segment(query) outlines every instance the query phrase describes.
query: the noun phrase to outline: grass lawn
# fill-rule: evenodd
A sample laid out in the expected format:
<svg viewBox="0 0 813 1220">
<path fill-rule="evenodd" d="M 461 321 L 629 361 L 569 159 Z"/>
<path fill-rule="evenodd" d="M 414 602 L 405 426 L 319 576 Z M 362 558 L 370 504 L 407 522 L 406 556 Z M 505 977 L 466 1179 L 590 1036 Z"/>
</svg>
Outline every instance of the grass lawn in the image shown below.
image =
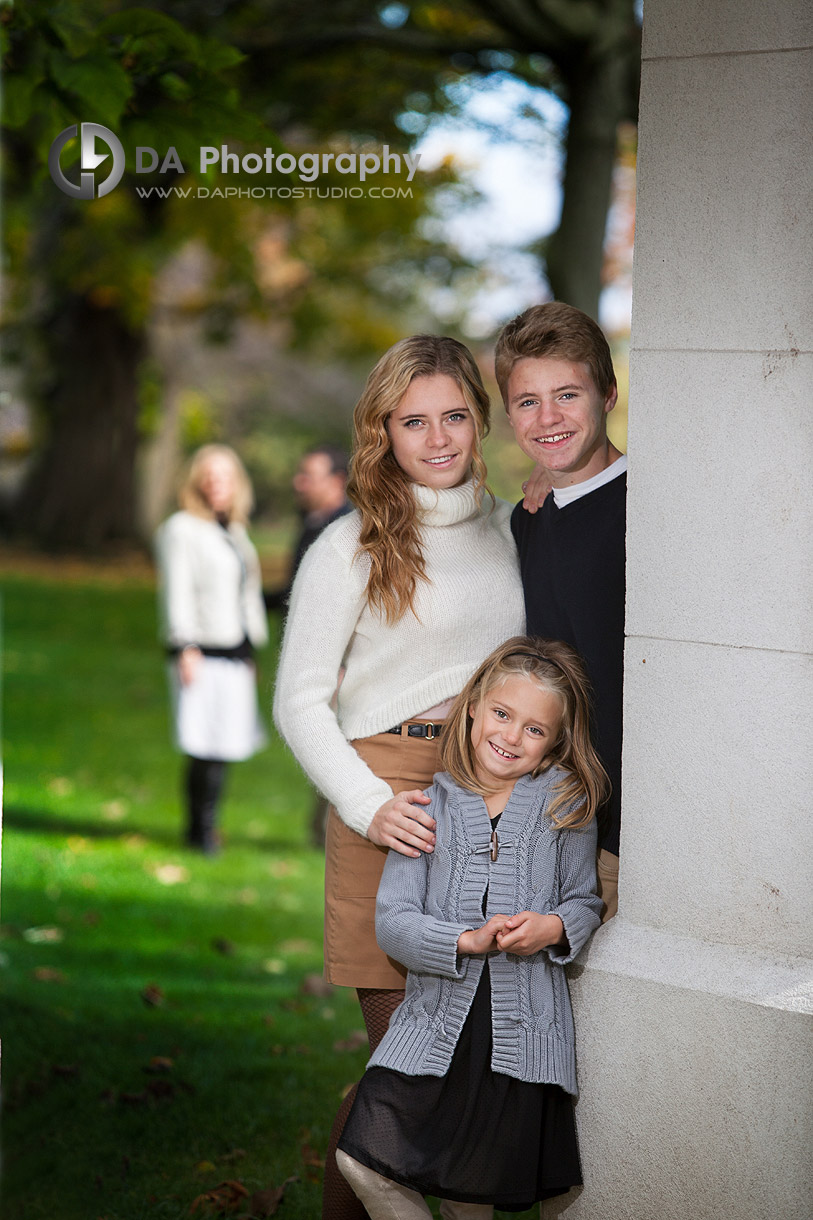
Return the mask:
<svg viewBox="0 0 813 1220">
<path fill-rule="evenodd" d="M 232 1180 L 234 1208 L 198 1203 L 194 1217 L 271 1215 L 270 1201 L 249 1196 L 287 1185 L 279 1214 L 291 1220 L 314 1220 L 321 1215 L 321 1164 L 333 1115 L 344 1088 L 362 1073 L 366 1057 L 354 992 L 320 987 L 323 855 L 306 840 L 312 796 L 295 763 L 276 738 L 255 760 L 232 767 L 224 814 L 225 851 L 210 861 L 180 846 L 179 759 L 170 748 L 163 662 L 155 638 L 154 592 L 145 577 L 60 579 L 36 573 L 3 578 L 5 790 L 0 957 L 0 1031 L 3 1041 L 2 1214 L 12 1220 L 132 1220 L 188 1217 L 196 1199 Z M 280 623 L 273 618 L 271 647 L 261 658 L 261 690 L 268 706 Z"/>
</svg>

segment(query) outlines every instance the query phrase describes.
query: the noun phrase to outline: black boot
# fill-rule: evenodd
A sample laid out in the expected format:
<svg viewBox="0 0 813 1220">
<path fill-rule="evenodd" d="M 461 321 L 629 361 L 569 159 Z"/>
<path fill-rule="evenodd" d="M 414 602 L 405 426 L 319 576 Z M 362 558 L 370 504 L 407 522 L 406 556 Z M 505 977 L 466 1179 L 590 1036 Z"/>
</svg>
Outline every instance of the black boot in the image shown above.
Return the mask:
<svg viewBox="0 0 813 1220">
<path fill-rule="evenodd" d="M 186 839 L 188 845 L 210 855 L 218 854 L 220 844 L 216 829 L 219 802 L 222 792 L 227 764 L 220 760 L 201 759 L 190 757 L 186 777 L 186 792 L 188 817 Z"/>
</svg>

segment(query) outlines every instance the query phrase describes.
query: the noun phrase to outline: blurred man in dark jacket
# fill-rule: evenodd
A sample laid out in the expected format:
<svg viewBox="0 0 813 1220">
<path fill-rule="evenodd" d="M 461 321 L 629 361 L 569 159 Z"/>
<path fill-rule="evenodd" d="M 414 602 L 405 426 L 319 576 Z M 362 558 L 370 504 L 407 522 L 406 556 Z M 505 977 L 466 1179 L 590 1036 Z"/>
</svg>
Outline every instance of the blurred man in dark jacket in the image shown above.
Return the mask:
<svg viewBox="0 0 813 1220">
<path fill-rule="evenodd" d="M 302 514 L 302 526 L 291 560 L 288 582 L 281 590 L 263 592 L 267 609 L 286 609 L 291 588 L 304 554 L 325 527 L 352 510 L 346 496 L 346 488 L 348 473 L 348 454 L 338 446 L 323 444 L 308 450 L 302 457 L 292 483 Z"/>
<path fill-rule="evenodd" d="M 287 611 L 291 588 L 305 553 L 322 531 L 335 520 L 351 511 L 352 505 L 347 501 L 348 454 L 338 446 L 323 444 L 308 450 L 302 457 L 292 483 L 302 514 L 302 526 L 291 560 L 288 582 L 281 590 L 263 592 L 266 609 Z M 310 835 L 312 843 L 318 847 L 324 847 L 328 802 L 317 792 L 311 816 Z"/>
</svg>

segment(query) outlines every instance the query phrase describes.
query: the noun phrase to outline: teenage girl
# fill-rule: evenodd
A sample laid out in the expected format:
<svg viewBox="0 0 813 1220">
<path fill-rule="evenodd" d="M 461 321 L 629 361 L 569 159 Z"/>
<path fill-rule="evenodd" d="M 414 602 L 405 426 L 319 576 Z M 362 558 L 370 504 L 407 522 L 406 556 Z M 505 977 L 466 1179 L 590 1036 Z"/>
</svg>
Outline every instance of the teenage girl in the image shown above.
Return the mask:
<svg viewBox="0 0 813 1220">
<path fill-rule="evenodd" d="M 432 1215 L 422 1195 L 441 1196 L 443 1217 L 490 1217 L 494 1207 L 518 1212 L 581 1183 L 572 1101 L 577 1092 L 573 1021 L 564 969 L 599 924 L 601 903 L 596 893 L 596 811 L 606 791 L 607 777 L 590 741 L 587 679 L 577 653 L 562 643 L 517 636 L 499 647 L 479 668 L 450 709 L 442 744 L 443 772 L 428 791 L 437 836 L 434 853 L 411 859 L 391 851 L 378 892 L 376 930 L 382 949 L 409 967 L 406 995 L 369 1064 L 339 1145 L 338 1164 L 374 1220 L 414 1220 Z"/>
<path fill-rule="evenodd" d="M 332 801 L 326 837 L 325 920 L 325 975 L 332 983 L 357 988 L 372 1052 L 386 1031 L 390 1017 L 402 999 L 406 971 L 398 959 L 377 947 L 374 924 L 375 897 L 388 849 L 414 860 L 434 850 L 435 822 L 422 791 L 440 768 L 438 737 L 450 703 L 494 646 L 524 628 L 524 610 L 516 554 L 509 523 L 511 507 L 486 493 L 481 442 L 489 423 L 489 401 L 471 352 L 452 338 L 418 335 L 395 344 L 373 368 L 354 414 L 354 444 L 348 492 L 357 509 L 327 528 L 307 552 L 294 583 L 279 666 L 274 709 L 276 723 L 311 781 Z M 352 1102 L 351 1094 L 339 1109 L 326 1159 L 323 1214 L 329 1220 L 359 1220 L 366 1212 L 335 1166 L 335 1145 Z M 334 710 L 333 700 L 340 668 L 345 667 Z"/>
</svg>

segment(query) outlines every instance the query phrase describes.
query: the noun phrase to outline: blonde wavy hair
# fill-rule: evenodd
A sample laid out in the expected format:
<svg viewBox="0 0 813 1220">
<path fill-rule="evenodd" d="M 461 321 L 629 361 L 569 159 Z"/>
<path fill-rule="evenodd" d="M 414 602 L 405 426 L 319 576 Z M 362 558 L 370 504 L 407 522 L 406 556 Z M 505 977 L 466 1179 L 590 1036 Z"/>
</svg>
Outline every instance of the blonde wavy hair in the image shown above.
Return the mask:
<svg viewBox="0 0 813 1220">
<path fill-rule="evenodd" d="M 555 694 L 562 702 L 562 715 L 558 740 L 542 761 L 539 773 L 556 764 L 565 771 L 564 777 L 555 785 L 553 802 L 546 811 L 557 829 L 580 828 L 589 824 L 609 794 L 610 780 L 591 742 L 590 727 L 591 694 L 585 668 L 578 654 L 565 643 L 518 635 L 506 641 L 483 662 L 456 699 L 447 717 L 441 742 L 441 765 L 462 788 L 486 796 L 490 790 L 478 779 L 471 737 L 473 714 L 507 678 L 517 675 L 526 677 L 544 691 Z"/>
<path fill-rule="evenodd" d="M 214 520 L 215 514 L 202 491 L 203 472 L 208 461 L 214 457 L 224 457 L 231 463 L 235 478 L 235 491 L 232 503 L 227 513 L 229 521 L 246 525 L 254 506 L 253 488 L 248 473 L 236 452 L 228 446 L 215 443 L 204 445 L 193 454 L 183 475 L 179 489 L 178 500 L 181 508 L 198 517 Z"/>
<path fill-rule="evenodd" d="M 413 611 L 418 580 L 427 581 L 412 481 L 398 464 L 392 451 L 387 422 L 415 378 L 439 375 L 451 377 L 459 388 L 475 422 L 475 438 L 472 462 L 472 476 L 479 503 L 486 488 L 486 470 L 482 455 L 482 441 L 490 425 L 490 402 L 472 353 L 462 344 L 448 336 L 418 335 L 399 341 L 385 353 L 372 370 L 354 412 L 354 444 L 347 492 L 362 516 L 358 552 L 369 556 L 370 570 L 366 589 L 368 607 L 380 610 L 388 623 L 395 623 L 408 611 Z"/>
</svg>

